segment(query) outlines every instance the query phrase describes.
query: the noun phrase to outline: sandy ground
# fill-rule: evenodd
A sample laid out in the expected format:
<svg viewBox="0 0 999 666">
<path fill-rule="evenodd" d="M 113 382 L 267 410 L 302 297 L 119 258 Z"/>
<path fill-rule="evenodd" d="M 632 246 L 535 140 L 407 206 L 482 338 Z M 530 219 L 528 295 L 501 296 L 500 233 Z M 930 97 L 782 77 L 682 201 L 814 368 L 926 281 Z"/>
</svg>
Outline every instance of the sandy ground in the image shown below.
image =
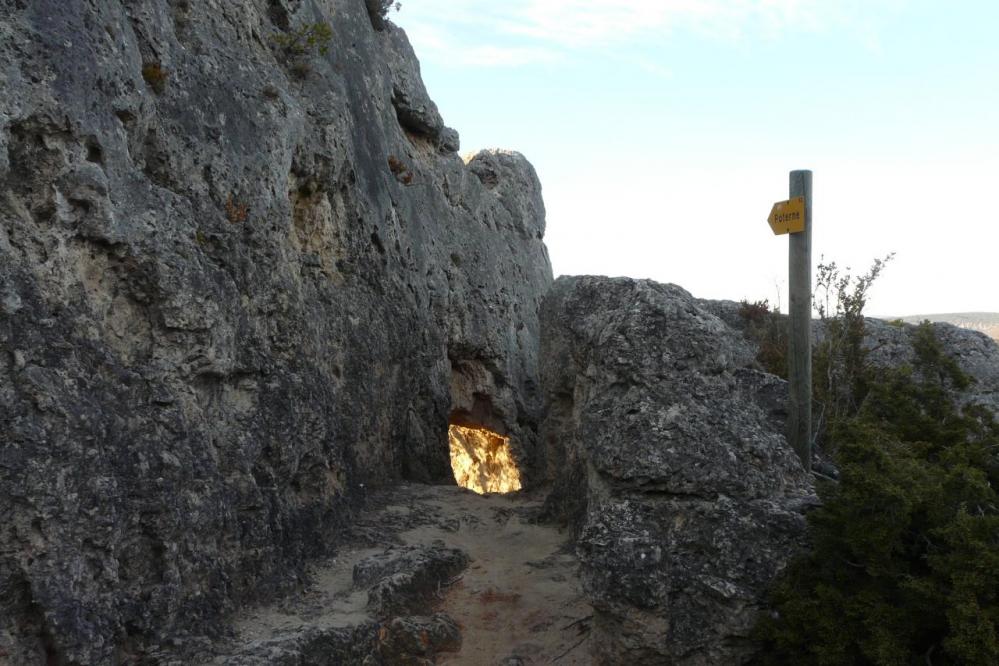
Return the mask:
<svg viewBox="0 0 999 666">
<path fill-rule="evenodd" d="M 530 522 L 540 505 L 541 497 L 523 493 L 481 496 L 462 488 L 407 484 L 372 498 L 371 508 L 358 517 L 354 529 L 357 545 L 343 549 L 337 557 L 312 569 L 308 589 L 273 605 L 248 609 L 235 619 L 236 643 L 245 645 L 268 637 L 311 627 L 343 627 L 370 619 L 366 611 L 367 592 L 353 589 L 352 574 L 354 563 L 391 545 L 426 545 L 438 540 L 463 550 L 472 558 L 469 566 L 451 586 L 440 591 L 438 611 L 446 612 L 462 627 L 462 650 L 438 655 L 438 664 L 478 666 L 525 666 L 538 664 L 589 665 L 589 629 L 592 610 L 583 596 L 577 576 L 577 564 L 566 530 Z"/>
<path fill-rule="evenodd" d="M 443 654 L 437 659 L 440 664 L 470 665 L 513 664 L 589 664 L 587 644 L 591 609 L 583 596 L 576 573 L 577 562 L 569 544 L 569 535 L 550 526 L 533 524 L 527 521 L 539 502 L 518 494 L 481 496 L 456 488 L 436 488 L 419 502 L 459 521 L 458 530 L 450 532 L 435 524 L 417 527 L 400 535 L 407 544 L 425 544 L 437 539 L 466 551 L 473 560 L 462 577 L 446 594 L 441 609 L 457 620 L 462 627 L 463 642 L 461 651 L 455 654 Z"/>
</svg>

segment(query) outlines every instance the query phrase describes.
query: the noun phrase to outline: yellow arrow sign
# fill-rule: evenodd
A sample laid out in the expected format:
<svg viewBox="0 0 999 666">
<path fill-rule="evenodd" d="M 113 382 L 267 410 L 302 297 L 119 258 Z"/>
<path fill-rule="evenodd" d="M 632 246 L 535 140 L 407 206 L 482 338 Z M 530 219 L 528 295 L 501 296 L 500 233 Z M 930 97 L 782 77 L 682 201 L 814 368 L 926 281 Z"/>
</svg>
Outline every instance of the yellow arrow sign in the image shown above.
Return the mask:
<svg viewBox="0 0 999 666">
<path fill-rule="evenodd" d="M 798 233 L 805 230 L 805 197 L 796 197 L 789 200 L 775 203 L 768 218 L 768 222 L 775 235 L 780 235 L 790 233 Z"/>
</svg>

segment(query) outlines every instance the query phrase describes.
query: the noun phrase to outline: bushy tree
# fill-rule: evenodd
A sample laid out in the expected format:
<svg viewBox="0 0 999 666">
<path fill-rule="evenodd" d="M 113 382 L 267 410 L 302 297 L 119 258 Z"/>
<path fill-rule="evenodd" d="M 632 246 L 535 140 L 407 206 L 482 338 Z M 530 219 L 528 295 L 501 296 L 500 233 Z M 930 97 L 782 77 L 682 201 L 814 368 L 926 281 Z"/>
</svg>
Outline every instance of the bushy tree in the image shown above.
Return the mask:
<svg viewBox="0 0 999 666">
<path fill-rule="evenodd" d="M 866 332 L 864 312 L 870 289 L 894 254 L 890 254 L 882 259 L 876 259 L 866 273 L 854 277 L 849 268 L 841 269 L 835 261 L 820 262 L 817 268 L 815 292 L 813 296 L 815 307 L 821 321 L 822 332 L 813 354 L 813 394 L 818 412 L 819 436 L 824 439 L 824 427 L 826 423 L 855 413 L 866 395 L 869 371 L 867 364 L 868 351 L 863 344 Z M 822 441 L 825 445 L 829 448 L 829 441 Z"/>
<path fill-rule="evenodd" d="M 376 29 L 381 30 L 384 28 L 387 15 L 390 10 L 394 8 L 397 11 L 401 8 L 401 3 L 394 0 L 366 0 L 366 5 L 372 24 Z"/>
<path fill-rule="evenodd" d="M 971 381 L 943 351 L 928 322 L 915 332 L 916 359 L 913 367 L 873 370 L 864 366 L 865 394 L 853 415 L 842 414 L 828 424 L 841 474 L 838 482 L 822 482 L 818 491 L 824 503 L 809 515 L 812 551 L 789 566 L 772 591 L 773 612 L 759 623 L 756 634 L 765 646 L 758 661 L 764 664 L 877 665 L 939 664 L 999 665 L 999 496 L 999 427 L 986 409 L 958 405 L 953 394 Z"/>
<path fill-rule="evenodd" d="M 324 56 L 328 54 L 333 35 L 332 27 L 327 22 L 314 22 L 274 35 L 271 40 L 277 48 L 280 59 L 288 66 L 290 71 L 296 78 L 303 79 L 307 78 L 312 70 L 310 59 L 316 55 Z"/>
<path fill-rule="evenodd" d="M 329 45 L 332 39 L 333 33 L 331 26 L 323 21 L 304 25 L 299 28 L 286 33 L 282 33 L 274 36 L 273 40 L 287 58 L 299 58 L 313 54 L 326 55 L 329 50 Z"/>
</svg>

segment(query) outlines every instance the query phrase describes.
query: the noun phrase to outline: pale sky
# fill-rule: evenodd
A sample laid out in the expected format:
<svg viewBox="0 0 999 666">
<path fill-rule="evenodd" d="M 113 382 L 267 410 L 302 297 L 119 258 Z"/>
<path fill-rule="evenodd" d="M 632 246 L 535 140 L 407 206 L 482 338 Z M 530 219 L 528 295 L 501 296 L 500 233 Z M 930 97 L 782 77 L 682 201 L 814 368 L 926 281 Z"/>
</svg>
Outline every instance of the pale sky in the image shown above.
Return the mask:
<svg viewBox="0 0 999 666">
<path fill-rule="evenodd" d="M 547 242 L 556 274 L 625 275 L 675 283 L 703 298 L 782 300 L 786 311 L 787 238 L 773 236 L 765 220 L 773 202 L 787 198 L 788 170 L 813 169 L 815 200 L 814 253 L 862 271 L 879 255 L 898 254 L 874 288 L 867 312 L 882 315 L 999 310 L 996 255 L 999 245 L 999 3 L 994 0 L 503 0 L 405 0 L 392 20 L 406 29 L 422 64 L 424 79 L 446 122 L 462 134 L 462 152 L 497 146 L 522 151 L 539 171 L 548 213 Z"/>
</svg>

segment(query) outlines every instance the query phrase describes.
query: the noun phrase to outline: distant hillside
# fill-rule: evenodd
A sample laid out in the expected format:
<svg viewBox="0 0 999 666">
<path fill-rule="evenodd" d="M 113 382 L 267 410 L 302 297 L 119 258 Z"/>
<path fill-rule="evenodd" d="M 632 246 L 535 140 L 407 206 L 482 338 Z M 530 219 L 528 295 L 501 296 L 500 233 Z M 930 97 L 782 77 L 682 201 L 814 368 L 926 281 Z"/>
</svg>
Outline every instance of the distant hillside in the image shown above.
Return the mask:
<svg viewBox="0 0 999 666">
<path fill-rule="evenodd" d="M 946 322 L 964 328 L 980 331 L 999 341 L 999 313 L 959 313 L 906 316 L 899 318 L 908 323 L 919 323 L 925 320 L 933 322 Z"/>
</svg>

